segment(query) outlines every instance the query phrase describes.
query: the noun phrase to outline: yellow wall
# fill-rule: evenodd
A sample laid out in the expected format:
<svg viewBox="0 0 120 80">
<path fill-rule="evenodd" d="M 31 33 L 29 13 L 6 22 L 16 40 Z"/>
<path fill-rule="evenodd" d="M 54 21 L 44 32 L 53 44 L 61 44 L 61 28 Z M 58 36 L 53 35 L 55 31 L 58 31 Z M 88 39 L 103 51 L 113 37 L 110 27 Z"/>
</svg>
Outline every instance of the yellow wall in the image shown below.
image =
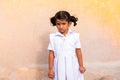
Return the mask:
<svg viewBox="0 0 120 80">
<path fill-rule="evenodd" d="M 79 18 L 78 24 L 76 28 L 71 28 L 74 30 L 80 33 L 83 53 L 83 55 L 85 63 L 94 62 L 107 62 L 120 61 L 119 57 L 120 55 L 120 5 L 120 1 L 118 0 L 0 0 L 0 67 L 2 68 L 13 69 L 18 67 L 22 67 L 28 65 L 39 64 L 37 65 L 43 64 L 47 64 L 47 60 L 48 54 L 47 52 L 48 38 L 49 33 L 53 32 L 57 29 L 54 27 L 52 27 L 49 21 L 49 18 L 53 16 L 57 11 L 62 10 L 66 10 L 68 11 L 75 16 Z"/>
</svg>

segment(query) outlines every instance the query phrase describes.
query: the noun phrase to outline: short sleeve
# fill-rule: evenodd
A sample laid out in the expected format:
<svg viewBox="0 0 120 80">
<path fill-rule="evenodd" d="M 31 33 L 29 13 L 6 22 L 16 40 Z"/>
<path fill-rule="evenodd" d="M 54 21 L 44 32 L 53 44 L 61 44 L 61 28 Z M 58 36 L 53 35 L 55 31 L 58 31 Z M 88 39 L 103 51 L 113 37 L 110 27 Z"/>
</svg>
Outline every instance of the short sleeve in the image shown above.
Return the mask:
<svg viewBox="0 0 120 80">
<path fill-rule="evenodd" d="M 52 33 L 51 35 L 50 33 L 49 38 L 48 50 L 50 50 L 54 51 L 53 38 Z"/>
<path fill-rule="evenodd" d="M 75 47 L 76 48 L 81 48 L 80 37 L 80 36 L 77 32 L 75 36 L 76 37 L 75 40 L 76 38 Z"/>
</svg>

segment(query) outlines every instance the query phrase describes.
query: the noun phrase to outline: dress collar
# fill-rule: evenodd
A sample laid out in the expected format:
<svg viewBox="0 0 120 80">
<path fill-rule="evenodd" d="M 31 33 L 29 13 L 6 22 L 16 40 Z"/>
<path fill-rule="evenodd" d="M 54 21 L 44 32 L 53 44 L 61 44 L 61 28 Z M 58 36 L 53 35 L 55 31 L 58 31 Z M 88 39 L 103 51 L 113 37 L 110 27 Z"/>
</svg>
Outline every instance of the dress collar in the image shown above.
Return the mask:
<svg viewBox="0 0 120 80">
<path fill-rule="evenodd" d="M 58 30 L 55 34 L 57 36 L 63 36 L 65 35 L 61 34 Z M 68 29 L 68 34 L 67 32 L 66 36 L 72 33 L 72 30 L 70 29 Z"/>
</svg>

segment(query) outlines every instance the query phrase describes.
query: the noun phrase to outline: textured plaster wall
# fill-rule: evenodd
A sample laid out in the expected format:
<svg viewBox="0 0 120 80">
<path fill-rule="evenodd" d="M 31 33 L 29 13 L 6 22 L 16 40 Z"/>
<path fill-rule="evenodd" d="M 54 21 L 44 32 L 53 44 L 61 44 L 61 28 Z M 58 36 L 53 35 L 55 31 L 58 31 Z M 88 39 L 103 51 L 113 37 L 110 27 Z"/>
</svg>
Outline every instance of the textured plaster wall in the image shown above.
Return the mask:
<svg viewBox="0 0 120 80">
<path fill-rule="evenodd" d="M 42 67 L 40 68 L 46 67 L 46 66 L 48 59 L 48 53 L 47 49 L 49 38 L 49 33 L 57 31 L 56 30 L 56 28 L 51 26 L 50 22 L 49 21 L 50 17 L 54 15 L 57 11 L 61 10 L 65 10 L 69 11 L 72 15 L 78 17 L 79 19 L 78 24 L 75 28 L 71 26 L 72 30 L 73 30 L 80 33 L 83 54 L 84 64 L 85 64 L 89 66 L 90 63 L 93 63 L 97 65 L 99 63 L 119 63 L 120 61 L 120 1 L 118 0 L 66 0 L 0 0 L 0 71 L 1 77 L 7 76 L 13 73 L 19 74 L 23 74 L 21 70 L 32 71 L 39 74 L 39 70 L 35 67 Z"/>
</svg>

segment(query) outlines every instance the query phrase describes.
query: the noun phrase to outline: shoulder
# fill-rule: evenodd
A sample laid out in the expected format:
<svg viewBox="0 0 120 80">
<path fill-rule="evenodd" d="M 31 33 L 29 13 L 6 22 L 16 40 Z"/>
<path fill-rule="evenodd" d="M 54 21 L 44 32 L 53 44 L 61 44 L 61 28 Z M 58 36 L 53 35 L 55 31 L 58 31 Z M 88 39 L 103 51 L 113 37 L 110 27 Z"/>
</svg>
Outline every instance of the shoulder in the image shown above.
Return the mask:
<svg viewBox="0 0 120 80">
<path fill-rule="evenodd" d="M 72 32 L 72 33 L 75 37 L 79 37 L 80 34 L 76 32 Z"/>
<path fill-rule="evenodd" d="M 52 37 L 56 35 L 56 32 L 52 33 L 50 33 L 49 36 L 53 36 Z"/>
<path fill-rule="evenodd" d="M 49 36 L 50 39 L 53 39 L 55 37 L 56 33 L 50 33 Z"/>
<path fill-rule="evenodd" d="M 76 32 L 73 32 L 72 34 L 75 40 L 79 40 L 80 38 L 80 34 Z"/>
</svg>

